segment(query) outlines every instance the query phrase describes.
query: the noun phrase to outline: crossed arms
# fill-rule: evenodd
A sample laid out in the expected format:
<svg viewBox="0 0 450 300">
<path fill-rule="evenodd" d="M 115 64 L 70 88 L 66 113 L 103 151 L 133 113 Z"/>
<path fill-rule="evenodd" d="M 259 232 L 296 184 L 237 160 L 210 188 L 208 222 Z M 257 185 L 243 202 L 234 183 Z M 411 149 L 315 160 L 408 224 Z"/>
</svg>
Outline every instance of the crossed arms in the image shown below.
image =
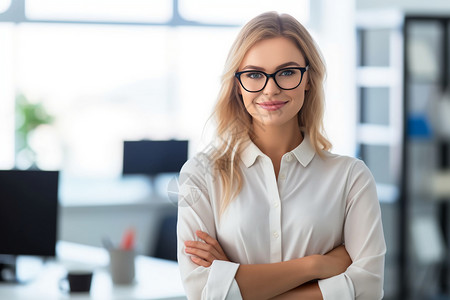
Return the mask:
<svg viewBox="0 0 450 300">
<path fill-rule="evenodd" d="M 244 299 L 277 299 L 281 300 L 296 299 L 323 299 L 317 283 L 310 281 L 327 278 L 343 273 L 351 263 L 351 259 L 346 251 L 344 246 L 339 246 L 328 253 L 324 255 L 313 255 L 278 263 L 264 264 L 256 264 L 240 265 L 235 277 L 240 289 L 241 294 Z M 202 241 L 185 241 L 185 252 L 191 255 L 191 259 L 195 264 L 206 268 L 211 266 L 214 260 L 230 261 L 229 260 L 218 241 L 202 231 L 197 231 L 196 234 Z"/>
</svg>

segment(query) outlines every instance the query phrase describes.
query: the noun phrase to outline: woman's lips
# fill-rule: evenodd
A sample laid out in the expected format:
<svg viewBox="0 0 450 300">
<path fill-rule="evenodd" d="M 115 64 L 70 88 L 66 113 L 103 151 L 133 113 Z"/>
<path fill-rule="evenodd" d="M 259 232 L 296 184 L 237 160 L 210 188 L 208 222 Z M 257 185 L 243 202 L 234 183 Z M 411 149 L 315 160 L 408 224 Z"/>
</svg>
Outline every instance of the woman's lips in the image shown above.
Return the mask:
<svg viewBox="0 0 450 300">
<path fill-rule="evenodd" d="M 267 102 L 257 103 L 260 107 L 266 110 L 273 111 L 275 111 L 279 109 L 284 106 L 287 102 L 288 101 L 269 101 Z"/>
</svg>

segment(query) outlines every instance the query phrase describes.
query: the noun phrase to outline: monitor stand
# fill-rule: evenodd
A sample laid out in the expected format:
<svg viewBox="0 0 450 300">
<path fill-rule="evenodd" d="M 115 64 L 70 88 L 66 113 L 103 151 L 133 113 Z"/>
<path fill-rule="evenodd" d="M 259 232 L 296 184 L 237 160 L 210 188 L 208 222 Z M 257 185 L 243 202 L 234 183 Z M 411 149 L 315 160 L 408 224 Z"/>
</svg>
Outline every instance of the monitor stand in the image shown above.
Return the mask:
<svg viewBox="0 0 450 300">
<path fill-rule="evenodd" d="M 42 257 L 9 255 L 0 255 L 0 282 L 16 283 L 20 284 L 24 284 L 29 282 L 35 279 L 44 266 L 44 264 L 46 257 Z"/>
<path fill-rule="evenodd" d="M 11 255 L 0 255 L 0 282 L 4 282 L 19 283 L 19 280 L 17 276 L 17 266 L 16 261 L 17 263 L 16 257 Z"/>
<path fill-rule="evenodd" d="M 156 192 L 157 185 L 156 182 L 156 175 L 149 175 L 151 176 L 147 176 L 149 181 L 150 189 L 151 187 L 151 191 L 154 195 Z"/>
</svg>

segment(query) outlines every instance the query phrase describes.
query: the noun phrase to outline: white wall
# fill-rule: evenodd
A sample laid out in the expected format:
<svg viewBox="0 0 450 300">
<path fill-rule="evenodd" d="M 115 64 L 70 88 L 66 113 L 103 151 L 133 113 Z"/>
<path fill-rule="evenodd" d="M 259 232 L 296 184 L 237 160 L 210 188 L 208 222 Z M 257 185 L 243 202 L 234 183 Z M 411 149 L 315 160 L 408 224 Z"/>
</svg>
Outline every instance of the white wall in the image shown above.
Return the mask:
<svg viewBox="0 0 450 300">
<path fill-rule="evenodd" d="M 325 129 L 333 145 L 332 151 L 335 153 L 354 156 L 356 148 L 356 99 L 355 84 L 356 56 L 355 13 L 355 5 L 354 0 L 343 1 L 327 0 L 310 0 L 311 10 L 310 26 L 323 53 L 327 65 L 326 96 Z"/>
</svg>

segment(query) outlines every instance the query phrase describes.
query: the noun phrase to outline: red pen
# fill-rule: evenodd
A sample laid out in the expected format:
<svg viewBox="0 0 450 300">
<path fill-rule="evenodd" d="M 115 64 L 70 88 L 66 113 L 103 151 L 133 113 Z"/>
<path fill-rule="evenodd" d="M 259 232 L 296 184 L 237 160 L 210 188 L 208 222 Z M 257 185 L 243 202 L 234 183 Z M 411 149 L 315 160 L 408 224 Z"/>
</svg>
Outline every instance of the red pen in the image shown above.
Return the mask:
<svg viewBox="0 0 450 300">
<path fill-rule="evenodd" d="M 122 239 L 120 246 L 121 249 L 126 250 L 131 250 L 134 248 L 135 238 L 135 232 L 134 228 L 129 228 L 131 229 L 126 230 Z"/>
</svg>

